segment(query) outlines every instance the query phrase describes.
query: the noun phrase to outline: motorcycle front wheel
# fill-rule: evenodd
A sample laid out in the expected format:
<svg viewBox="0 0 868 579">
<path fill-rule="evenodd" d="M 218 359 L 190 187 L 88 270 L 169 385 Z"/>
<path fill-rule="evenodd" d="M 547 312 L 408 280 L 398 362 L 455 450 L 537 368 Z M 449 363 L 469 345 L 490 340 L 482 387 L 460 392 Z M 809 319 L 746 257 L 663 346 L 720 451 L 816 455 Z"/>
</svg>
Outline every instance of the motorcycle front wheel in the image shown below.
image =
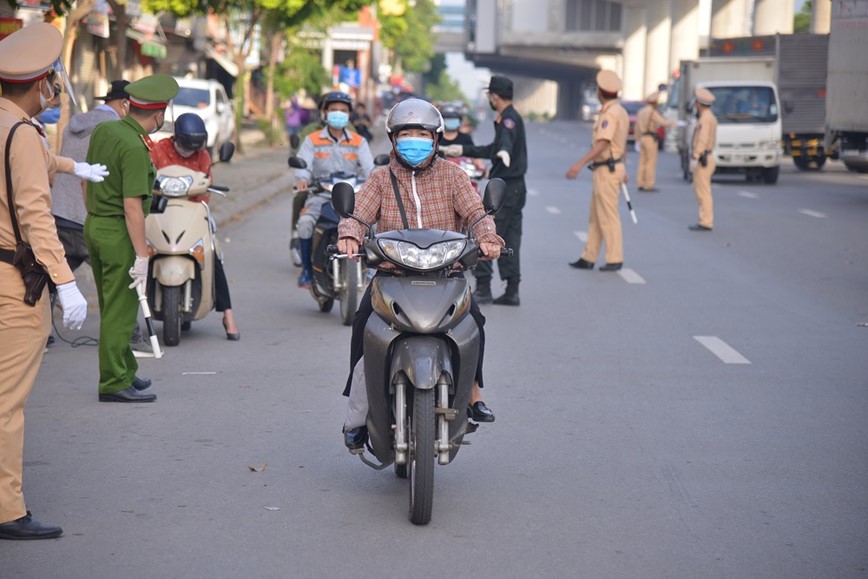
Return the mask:
<svg viewBox="0 0 868 579">
<path fill-rule="evenodd" d="M 424 525 L 430 522 L 432 512 L 434 484 L 434 471 L 436 454 L 435 449 L 435 430 L 436 425 L 434 409 L 435 392 L 432 388 L 427 390 L 414 390 L 414 406 L 410 430 L 411 454 L 409 467 L 410 483 L 410 519 L 413 524 Z"/>
<path fill-rule="evenodd" d="M 166 346 L 176 346 L 180 343 L 181 327 L 181 286 L 163 286 L 162 291 L 163 331 L 163 340 Z"/>
<path fill-rule="evenodd" d="M 356 263 L 348 259 L 341 261 L 341 275 L 343 283 L 343 289 L 340 296 L 340 312 L 343 325 L 348 326 L 352 325 L 355 315 L 358 303 L 358 268 Z"/>
</svg>

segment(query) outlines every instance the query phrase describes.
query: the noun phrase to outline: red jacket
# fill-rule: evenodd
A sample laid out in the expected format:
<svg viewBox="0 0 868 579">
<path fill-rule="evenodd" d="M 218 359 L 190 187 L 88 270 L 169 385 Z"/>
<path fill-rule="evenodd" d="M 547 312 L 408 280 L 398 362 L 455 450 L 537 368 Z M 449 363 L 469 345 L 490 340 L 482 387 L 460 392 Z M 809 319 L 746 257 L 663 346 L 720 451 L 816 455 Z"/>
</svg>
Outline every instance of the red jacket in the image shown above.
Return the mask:
<svg viewBox="0 0 868 579">
<path fill-rule="evenodd" d="M 211 169 L 211 159 L 209 154 L 204 148 L 197 151 L 188 158 L 181 156 L 176 150 L 174 146 L 174 137 L 170 137 L 159 141 L 151 146 L 150 154 L 154 165 L 158 170 L 169 165 L 180 165 L 206 174 L 213 180 Z M 211 194 L 207 193 L 202 195 L 188 198 L 192 201 L 202 201 L 209 202 Z"/>
</svg>

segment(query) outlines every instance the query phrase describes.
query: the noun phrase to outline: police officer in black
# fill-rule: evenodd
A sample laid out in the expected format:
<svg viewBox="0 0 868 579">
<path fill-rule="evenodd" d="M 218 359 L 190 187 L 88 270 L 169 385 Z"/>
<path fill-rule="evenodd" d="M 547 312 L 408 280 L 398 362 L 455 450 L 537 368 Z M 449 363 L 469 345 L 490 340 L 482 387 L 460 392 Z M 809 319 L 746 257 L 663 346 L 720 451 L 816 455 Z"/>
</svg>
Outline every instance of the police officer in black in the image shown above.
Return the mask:
<svg viewBox="0 0 868 579">
<path fill-rule="evenodd" d="M 527 153 L 525 129 L 522 118 L 512 105 L 513 83 L 508 77 L 492 76 L 487 90 L 490 106 L 499 114 L 495 120 L 495 138 L 491 144 L 476 146 L 450 145 L 443 150 L 447 156 L 456 157 L 461 156 L 487 158 L 492 161 L 489 178 L 502 178 L 508 185 L 504 204 L 495 216 L 497 233 L 505 240 L 506 246 L 512 248 L 514 253 L 509 257 L 501 257 L 498 261 L 500 276 L 507 281 L 506 293 L 493 300 L 490 285 L 493 269 L 489 261 L 480 262 L 475 271 L 477 289 L 474 296 L 478 303 L 490 303 L 515 306 L 520 304 L 518 288 L 520 280 L 520 249 L 522 229 L 522 210 L 526 201 L 526 188 L 524 177 L 527 170 Z"/>
</svg>

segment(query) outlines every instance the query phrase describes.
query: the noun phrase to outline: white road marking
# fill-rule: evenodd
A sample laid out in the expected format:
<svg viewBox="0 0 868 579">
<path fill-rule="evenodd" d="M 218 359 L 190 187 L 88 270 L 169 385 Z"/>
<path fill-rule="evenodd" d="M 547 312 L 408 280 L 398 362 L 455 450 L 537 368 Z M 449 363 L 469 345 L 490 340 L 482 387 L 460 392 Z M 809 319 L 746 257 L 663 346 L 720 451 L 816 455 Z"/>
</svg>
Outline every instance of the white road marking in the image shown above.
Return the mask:
<svg viewBox="0 0 868 579">
<path fill-rule="evenodd" d="M 587 233 L 583 231 L 575 231 L 574 233 L 577 238 L 582 242 L 587 242 Z"/>
<path fill-rule="evenodd" d="M 561 214 L 561 210 L 557 207 L 553 206 L 546 206 L 546 211 L 551 214 L 558 215 L 556 214 Z"/>
<path fill-rule="evenodd" d="M 799 209 L 799 213 L 804 215 L 816 218 L 826 218 L 827 216 L 826 214 L 819 212 L 807 209 Z"/>
<path fill-rule="evenodd" d="M 758 198 L 758 194 L 752 192 L 746 191 L 738 191 L 738 195 L 747 198 L 755 199 Z"/>
<path fill-rule="evenodd" d="M 216 375 L 217 373 L 218 372 L 210 371 L 201 371 L 199 372 L 182 372 L 182 375 Z"/>
<path fill-rule="evenodd" d="M 617 272 L 627 283 L 634 284 L 645 284 L 646 282 L 640 275 L 633 270 L 628 268 L 623 268 Z"/>
<path fill-rule="evenodd" d="M 715 336 L 694 336 L 694 339 L 704 346 L 722 361 L 727 364 L 751 364 L 751 362 L 734 349 L 719 338 Z"/>
<path fill-rule="evenodd" d="M 527 193 L 531 196 L 538 196 L 539 194 L 539 192 L 537 190 L 533 189 L 528 189 Z"/>
</svg>

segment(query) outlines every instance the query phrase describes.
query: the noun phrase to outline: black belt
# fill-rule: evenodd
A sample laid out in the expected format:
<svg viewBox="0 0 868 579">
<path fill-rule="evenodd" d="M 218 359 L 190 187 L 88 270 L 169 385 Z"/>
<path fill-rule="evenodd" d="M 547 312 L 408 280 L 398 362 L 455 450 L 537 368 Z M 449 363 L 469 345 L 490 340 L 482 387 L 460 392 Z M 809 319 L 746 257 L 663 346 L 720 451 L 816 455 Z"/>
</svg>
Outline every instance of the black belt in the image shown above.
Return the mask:
<svg viewBox="0 0 868 579">
<path fill-rule="evenodd" d="M 647 131 L 642 133 L 643 136 L 652 136 L 656 137 L 658 136 L 656 132 L 653 132 Z"/>
<path fill-rule="evenodd" d="M 118 219 L 125 219 L 125 215 L 99 215 L 92 213 L 88 212 L 88 216 L 93 217 L 107 218 Z"/>
<path fill-rule="evenodd" d="M 592 162 L 589 166 L 592 171 L 605 166 L 609 166 L 611 171 L 614 171 L 614 165 L 623 162 L 623 157 L 616 159 L 609 159 L 605 161 L 599 162 Z"/>
</svg>

